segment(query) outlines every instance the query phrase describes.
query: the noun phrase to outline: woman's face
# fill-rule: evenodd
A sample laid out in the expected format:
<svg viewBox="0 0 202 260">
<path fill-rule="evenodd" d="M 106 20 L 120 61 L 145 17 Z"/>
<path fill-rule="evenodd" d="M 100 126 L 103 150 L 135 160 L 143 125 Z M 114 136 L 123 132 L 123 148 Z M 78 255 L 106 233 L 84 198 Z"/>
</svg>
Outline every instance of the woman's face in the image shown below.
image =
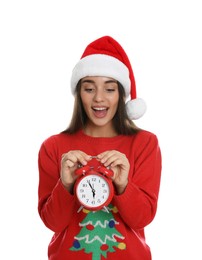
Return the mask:
<svg viewBox="0 0 202 260">
<path fill-rule="evenodd" d="M 80 93 L 83 106 L 88 117 L 88 123 L 94 126 L 106 127 L 112 127 L 112 120 L 117 110 L 118 103 L 119 99 L 119 94 L 118 85 L 117 81 L 111 78 L 105 77 L 95 76 L 97 77 L 86 77 L 81 80 L 81 91 Z"/>
</svg>

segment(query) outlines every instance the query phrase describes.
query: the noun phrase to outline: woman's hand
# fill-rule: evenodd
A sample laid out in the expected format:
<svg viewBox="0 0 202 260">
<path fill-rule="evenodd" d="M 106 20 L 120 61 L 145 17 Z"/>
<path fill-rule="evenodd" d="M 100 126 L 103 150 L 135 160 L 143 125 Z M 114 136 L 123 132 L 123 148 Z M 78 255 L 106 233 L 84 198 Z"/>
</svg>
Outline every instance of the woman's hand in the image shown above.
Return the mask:
<svg viewBox="0 0 202 260">
<path fill-rule="evenodd" d="M 106 151 L 98 155 L 97 157 L 105 167 L 110 167 L 110 169 L 114 172 L 114 176 L 112 179 L 114 183 L 116 190 L 117 194 L 122 194 L 124 191 L 128 183 L 128 177 L 130 166 L 129 162 L 126 156 L 122 153 L 115 150 L 109 150 L 111 151 Z"/>
<path fill-rule="evenodd" d="M 73 186 L 75 181 L 77 177 L 74 172 L 78 168 L 79 164 L 86 165 L 89 160 L 91 160 L 91 156 L 90 156 L 83 152 L 79 150 L 72 150 L 74 151 L 70 151 L 62 155 L 61 164 L 61 168 L 60 175 L 61 181 L 66 189 L 71 193 L 73 192 Z"/>
</svg>

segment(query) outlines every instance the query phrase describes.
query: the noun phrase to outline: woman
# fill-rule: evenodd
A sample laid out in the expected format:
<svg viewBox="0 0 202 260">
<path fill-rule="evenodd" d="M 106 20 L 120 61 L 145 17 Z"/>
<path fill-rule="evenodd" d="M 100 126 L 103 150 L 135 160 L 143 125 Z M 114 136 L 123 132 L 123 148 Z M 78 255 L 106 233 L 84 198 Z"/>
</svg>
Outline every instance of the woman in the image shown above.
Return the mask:
<svg viewBox="0 0 202 260">
<path fill-rule="evenodd" d="M 42 143 L 39 153 L 39 203 L 38 208 L 40 216 L 45 225 L 54 232 L 53 236 L 48 249 L 48 260 L 62 260 L 91 259 L 95 260 L 112 259 L 151 260 L 151 251 L 145 240 L 144 228 L 153 220 L 156 214 L 161 172 L 161 154 L 156 134 L 137 128 L 132 120 L 137 119 L 143 115 L 146 107 L 142 99 L 136 98 L 136 87 L 133 72 L 128 57 L 119 43 L 109 36 L 104 36 L 94 41 L 87 46 L 80 60 L 76 65 L 73 71 L 71 81 L 71 89 L 75 97 L 75 104 L 72 119 L 68 128 L 63 132 L 50 137 Z M 114 189 L 113 198 L 107 206 L 98 210 L 91 210 L 81 206 L 75 192 L 75 184 L 78 180 L 77 169 L 82 166 L 95 167 L 96 163 L 113 171 L 112 181 Z"/>
</svg>

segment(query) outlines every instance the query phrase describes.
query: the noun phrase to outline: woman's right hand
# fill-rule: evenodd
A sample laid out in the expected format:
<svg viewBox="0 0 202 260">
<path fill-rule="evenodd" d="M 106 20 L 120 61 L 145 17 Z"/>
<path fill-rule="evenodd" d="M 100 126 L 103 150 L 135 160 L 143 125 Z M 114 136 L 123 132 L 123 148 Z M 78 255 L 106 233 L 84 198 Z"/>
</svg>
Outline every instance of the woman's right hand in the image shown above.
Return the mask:
<svg viewBox="0 0 202 260">
<path fill-rule="evenodd" d="M 63 154 L 61 160 L 61 168 L 60 175 L 61 181 L 64 186 L 69 192 L 73 193 L 73 186 L 75 181 L 77 177 L 75 174 L 75 170 L 77 169 L 80 164 L 85 165 L 86 165 L 88 161 L 90 161 L 92 157 L 83 152 L 79 150 L 74 150 Z"/>
</svg>

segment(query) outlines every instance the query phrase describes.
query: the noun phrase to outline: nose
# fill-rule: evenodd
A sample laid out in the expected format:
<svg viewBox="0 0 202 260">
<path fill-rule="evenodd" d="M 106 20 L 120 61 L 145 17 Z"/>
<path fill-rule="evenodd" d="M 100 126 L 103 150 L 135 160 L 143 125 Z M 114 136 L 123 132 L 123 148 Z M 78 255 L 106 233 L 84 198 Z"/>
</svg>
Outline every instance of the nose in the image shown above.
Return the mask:
<svg viewBox="0 0 202 260">
<path fill-rule="evenodd" d="M 99 102 L 103 101 L 104 99 L 104 95 L 103 90 L 99 89 L 97 89 L 94 96 L 94 101 Z"/>
</svg>

